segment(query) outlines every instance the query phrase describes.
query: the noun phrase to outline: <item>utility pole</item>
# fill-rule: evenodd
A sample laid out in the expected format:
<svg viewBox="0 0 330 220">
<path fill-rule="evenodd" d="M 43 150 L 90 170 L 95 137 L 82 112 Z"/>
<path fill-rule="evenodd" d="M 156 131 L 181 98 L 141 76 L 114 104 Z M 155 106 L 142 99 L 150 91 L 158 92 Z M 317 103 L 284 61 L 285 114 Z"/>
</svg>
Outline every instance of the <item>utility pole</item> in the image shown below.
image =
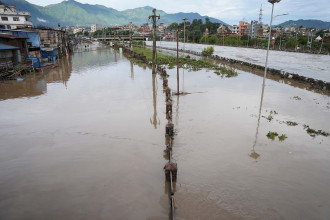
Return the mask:
<svg viewBox="0 0 330 220">
<path fill-rule="evenodd" d="M 184 51 L 185 49 L 185 23 L 188 19 L 189 18 L 186 18 L 182 19 L 184 22 Z"/>
<path fill-rule="evenodd" d="M 295 35 L 296 42 L 296 46 L 295 51 L 297 51 L 298 43 L 297 36 L 298 32 L 296 32 L 296 37 Z"/>
<path fill-rule="evenodd" d="M 156 16 L 156 9 L 153 9 L 153 15 L 149 16 L 149 19 L 152 18 L 153 26 L 153 46 L 152 63 L 152 74 L 155 74 L 156 73 L 155 68 L 156 49 L 156 18 L 160 19 L 160 15 Z"/>
<path fill-rule="evenodd" d="M 177 39 L 177 93 L 179 96 L 179 30 L 177 30 L 177 37 L 176 35 Z"/>
<path fill-rule="evenodd" d="M 132 22 L 130 22 L 129 27 L 130 41 L 130 45 L 129 46 L 132 50 Z"/>
<path fill-rule="evenodd" d="M 323 44 L 324 35 L 323 33 L 322 41 L 319 53 L 320 54 L 322 50 Z"/>
</svg>

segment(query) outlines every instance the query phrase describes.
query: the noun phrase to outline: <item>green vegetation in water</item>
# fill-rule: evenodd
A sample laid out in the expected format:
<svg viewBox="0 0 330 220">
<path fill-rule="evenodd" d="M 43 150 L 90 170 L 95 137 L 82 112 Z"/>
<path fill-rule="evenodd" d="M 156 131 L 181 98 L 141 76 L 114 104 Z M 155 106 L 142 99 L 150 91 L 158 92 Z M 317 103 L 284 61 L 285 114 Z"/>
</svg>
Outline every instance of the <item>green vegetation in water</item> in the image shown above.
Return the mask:
<svg viewBox="0 0 330 220">
<path fill-rule="evenodd" d="M 307 133 L 312 137 L 315 137 L 317 135 L 321 135 L 327 137 L 330 135 L 330 134 L 324 131 L 320 130 L 316 130 L 311 128 L 307 125 L 304 125 L 304 129 L 305 128 Z"/>
<path fill-rule="evenodd" d="M 179 67 L 182 68 L 186 68 L 190 70 L 195 71 L 205 68 L 206 69 L 210 69 L 214 70 L 217 75 L 219 75 L 227 77 L 233 77 L 238 75 L 235 69 L 222 65 L 220 65 L 216 64 L 211 61 L 207 60 L 198 60 L 190 58 L 190 56 L 185 56 L 187 57 L 180 57 L 179 60 Z M 166 55 L 159 53 L 157 53 L 157 57 L 156 57 L 158 66 L 159 65 L 166 65 L 169 69 L 173 69 L 177 64 L 177 58 L 173 56 Z M 134 46 L 133 49 L 136 53 L 142 54 L 147 57 L 145 58 L 149 61 L 152 61 L 152 50 L 147 48 L 144 48 L 140 46 Z"/>
<path fill-rule="evenodd" d="M 202 50 L 202 54 L 205 56 L 211 56 L 214 52 L 214 47 L 210 46 L 211 47 L 207 47 Z"/>
<path fill-rule="evenodd" d="M 268 138 L 274 140 L 275 140 L 275 137 L 279 135 L 278 134 L 277 132 L 273 132 L 269 131 L 267 135 Z"/>
<path fill-rule="evenodd" d="M 141 41 L 133 40 L 132 43 L 133 45 L 137 45 L 144 46 L 146 45 L 146 42 L 145 41 Z"/>
<path fill-rule="evenodd" d="M 261 117 L 266 118 L 270 123 L 273 119 L 273 115 L 279 114 L 274 110 L 271 110 L 268 116 L 269 117 L 263 116 Z M 266 111 L 267 113 L 267 110 Z"/>
<path fill-rule="evenodd" d="M 297 100 L 301 100 L 302 99 L 298 96 L 294 96 L 293 99 Z"/>
<path fill-rule="evenodd" d="M 278 136 L 278 137 L 280 141 L 283 141 L 288 137 L 284 134 L 280 135 L 282 136 Z"/>
<path fill-rule="evenodd" d="M 284 122 L 289 126 L 296 126 L 299 124 L 296 122 L 288 121 Z"/>
<path fill-rule="evenodd" d="M 236 70 L 230 67 L 224 66 L 225 65 L 220 65 L 216 71 L 214 72 L 218 75 L 221 75 L 222 77 L 224 76 L 228 78 L 237 76 L 238 74 Z"/>
</svg>

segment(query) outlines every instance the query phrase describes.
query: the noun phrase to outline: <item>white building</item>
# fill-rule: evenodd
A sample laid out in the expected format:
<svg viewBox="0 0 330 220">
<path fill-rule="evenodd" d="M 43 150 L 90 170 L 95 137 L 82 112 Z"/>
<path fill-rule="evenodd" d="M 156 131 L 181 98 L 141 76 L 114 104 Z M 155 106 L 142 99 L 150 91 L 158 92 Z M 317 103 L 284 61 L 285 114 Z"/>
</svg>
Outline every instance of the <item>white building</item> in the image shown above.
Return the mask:
<svg viewBox="0 0 330 220">
<path fill-rule="evenodd" d="M 21 28 L 30 27 L 32 26 L 32 22 L 27 19 L 31 17 L 31 16 L 29 12 L 20 12 L 16 11 L 16 6 L 12 6 L 6 5 L 0 2 L 0 29 L 17 29 Z"/>
<path fill-rule="evenodd" d="M 234 26 L 230 26 L 230 31 L 231 29 L 232 34 L 238 34 L 239 30 L 239 26 L 237 25 L 232 25 Z"/>
<path fill-rule="evenodd" d="M 91 27 L 91 32 L 93 33 L 98 30 L 100 30 L 104 27 L 102 25 L 98 24 L 93 24 Z"/>
<path fill-rule="evenodd" d="M 73 34 L 80 33 L 78 32 L 83 32 L 86 30 L 84 28 L 80 27 L 75 27 L 73 30 Z"/>
</svg>

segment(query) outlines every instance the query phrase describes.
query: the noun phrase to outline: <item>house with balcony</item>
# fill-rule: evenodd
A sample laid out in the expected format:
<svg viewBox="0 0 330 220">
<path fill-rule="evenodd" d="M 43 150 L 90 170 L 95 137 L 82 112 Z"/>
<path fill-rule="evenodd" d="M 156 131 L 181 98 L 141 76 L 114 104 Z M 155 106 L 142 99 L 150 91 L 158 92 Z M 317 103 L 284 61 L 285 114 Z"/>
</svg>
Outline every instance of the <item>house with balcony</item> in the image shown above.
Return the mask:
<svg viewBox="0 0 330 220">
<path fill-rule="evenodd" d="M 16 10 L 16 6 L 12 5 L 7 5 L 3 4 L 0 0 L 0 29 L 19 29 L 23 28 L 32 27 L 32 22 L 28 20 L 31 16 L 29 12 L 21 12 Z"/>
</svg>

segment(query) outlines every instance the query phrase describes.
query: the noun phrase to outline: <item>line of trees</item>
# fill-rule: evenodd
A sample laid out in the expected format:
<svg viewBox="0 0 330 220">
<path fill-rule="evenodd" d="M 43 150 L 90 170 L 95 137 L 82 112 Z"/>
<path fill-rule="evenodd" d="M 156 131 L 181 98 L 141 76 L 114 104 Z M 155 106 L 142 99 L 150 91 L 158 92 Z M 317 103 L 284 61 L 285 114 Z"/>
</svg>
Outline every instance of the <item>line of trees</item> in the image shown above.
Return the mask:
<svg viewBox="0 0 330 220">
<path fill-rule="evenodd" d="M 240 37 L 236 36 L 238 35 L 230 34 L 231 32 L 227 27 L 218 34 L 218 29 L 221 23 L 215 23 L 211 22 L 209 18 L 205 18 L 205 23 L 200 19 L 195 19 L 191 22 L 186 22 L 186 26 L 185 30 L 186 34 L 186 42 L 201 43 L 214 45 L 237 46 L 242 47 L 263 48 L 267 48 L 268 39 L 256 38 L 252 38 L 246 35 Z M 282 35 L 274 40 L 276 41 L 269 46 L 273 49 L 295 51 L 318 53 L 322 46 L 322 53 L 330 53 L 330 38 L 324 38 L 324 33 L 328 32 L 319 31 L 313 38 L 309 38 L 300 34 L 295 35 L 295 32 L 288 35 L 280 34 Z M 180 23 L 173 23 L 169 26 L 168 30 L 184 30 L 184 22 Z M 323 42 L 315 42 L 315 38 L 320 35 L 323 39 Z M 179 38 L 184 39 L 183 31 L 181 31 L 179 37 Z M 206 37 L 205 32 L 207 28 L 209 33 Z M 229 36 L 224 37 L 224 32 L 228 33 Z"/>
</svg>

